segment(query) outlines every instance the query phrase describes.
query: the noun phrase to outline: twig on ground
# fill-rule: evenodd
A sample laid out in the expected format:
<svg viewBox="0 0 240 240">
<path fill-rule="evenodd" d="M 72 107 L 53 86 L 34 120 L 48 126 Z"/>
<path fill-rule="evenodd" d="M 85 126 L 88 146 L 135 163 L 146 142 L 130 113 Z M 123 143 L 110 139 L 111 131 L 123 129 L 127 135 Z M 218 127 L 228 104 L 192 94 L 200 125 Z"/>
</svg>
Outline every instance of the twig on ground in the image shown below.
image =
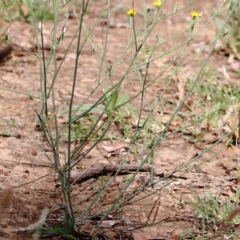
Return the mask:
<svg viewBox="0 0 240 240">
<path fill-rule="evenodd" d="M 108 174 L 114 174 L 119 171 L 119 174 L 127 174 L 130 172 L 134 172 L 138 170 L 140 166 L 136 165 L 109 165 L 97 164 L 95 165 L 90 167 L 85 170 L 81 170 L 72 171 L 71 174 L 71 179 L 72 183 L 81 183 L 88 180 L 92 178 L 94 178 Z M 146 164 L 138 171 L 141 172 L 152 172 L 152 165 L 148 164 Z M 159 168 L 155 168 L 152 173 L 156 176 L 163 177 L 164 175 L 163 171 Z"/>
</svg>

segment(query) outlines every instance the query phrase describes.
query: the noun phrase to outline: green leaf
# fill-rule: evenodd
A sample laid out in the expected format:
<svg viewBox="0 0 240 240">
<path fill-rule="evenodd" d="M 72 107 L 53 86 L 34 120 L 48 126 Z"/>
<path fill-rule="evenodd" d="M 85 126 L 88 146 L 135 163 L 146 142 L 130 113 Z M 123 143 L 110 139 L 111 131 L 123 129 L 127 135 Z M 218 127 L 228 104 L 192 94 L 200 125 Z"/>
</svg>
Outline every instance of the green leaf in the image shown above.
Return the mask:
<svg viewBox="0 0 240 240">
<path fill-rule="evenodd" d="M 230 8 L 232 4 L 232 2 L 233 1 L 229 0 L 227 4 L 226 3 L 226 8 L 227 10 L 230 9 Z"/>
<path fill-rule="evenodd" d="M 111 110 L 115 107 L 118 100 L 118 92 L 115 91 L 112 95 L 112 97 L 111 95 L 108 101 L 107 109 L 110 110 Z"/>
<path fill-rule="evenodd" d="M 42 228 L 43 232 L 48 233 L 56 233 L 62 236 L 63 237 L 65 237 L 76 240 L 79 238 L 74 237 L 70 232 L 69 230 L 61 226 L 55 226 L 52 228 Z"/>
<path fill-rule="evenodd" d="M 117 106 L 121 105 L 127 102 L 128 100 L 128 95 L 129 94 L 125 93 L 123 94 L 122 94 L 119 96 L 118 97 L 116 105 Z"/>
</svg>

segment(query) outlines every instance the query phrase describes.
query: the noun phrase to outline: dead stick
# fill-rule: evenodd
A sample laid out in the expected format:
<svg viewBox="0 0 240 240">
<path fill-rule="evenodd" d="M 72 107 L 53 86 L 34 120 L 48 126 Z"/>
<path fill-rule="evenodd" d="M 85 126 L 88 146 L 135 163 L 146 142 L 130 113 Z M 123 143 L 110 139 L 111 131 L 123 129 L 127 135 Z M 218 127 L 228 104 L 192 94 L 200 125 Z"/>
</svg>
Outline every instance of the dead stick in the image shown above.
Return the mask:
<svg viewBox="0 0 240 240">
<path fill-rule="evenodd" d="M 138 170 L 139 170 L 139 172 L 152 172 L 152 165 L 148 164 L 143 165 L 140 170 L 139 169 L 139 165 L 110 165 L 96 164 L 86 169 L 81 171 L 77 170 L 71 172 L 71 181 L 74 183 L 81 183 L 88 180 L 92 178 L 95 178 L 109 174 L 113 175 L 114 174 L 118 172 L 120 173 L 118 174 L 127 174 L 130 172 L 134 172 Z M 163 177 L 164 175 L 163 171 L 159 168 L 155 168 L 152 173 L 156 176 Z"/>
</svg>

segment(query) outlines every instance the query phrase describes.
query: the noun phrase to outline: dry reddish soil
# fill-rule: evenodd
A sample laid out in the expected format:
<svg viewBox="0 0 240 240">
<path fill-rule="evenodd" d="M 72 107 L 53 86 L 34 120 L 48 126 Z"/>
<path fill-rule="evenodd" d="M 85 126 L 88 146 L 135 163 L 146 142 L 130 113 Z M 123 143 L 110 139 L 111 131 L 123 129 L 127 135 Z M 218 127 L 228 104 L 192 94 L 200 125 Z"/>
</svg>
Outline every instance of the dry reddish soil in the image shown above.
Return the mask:
<svg viewBox="0 0 240 240">
<path fill-rule="evenodd" d="M 201 239 L 202 233 L 200 221 L 191 207 L 184 203 L 193 200 L 194 194 L 220 194 L 222 202 L 233 196 L 238 187 L 237 183 L 239 151 L 238 146 L 226 147 L 226 141 L 217 142 L 223 134 L 219 129 L 207 125 L 206 121 L 188 128 L 188 132 L 194 132 L 197 128 L 203 133 L 198 141 L 192 141 L 197 136 L 183 131 L 173 132 L 191 122 L 192 113 L 189 108 L 195 113 L 200 115 L 205 111 L 211 111 L 211 100 L 208 104 L 209 108 L 194 105 L 202 96 L 198 94 L 191 94 L 187 101 L 189 107 L 183 106 L 171 123 L 162 141 L 157 145 L 154 155 L 154 168 L 162 170 L 165 176 L 171 175 L 141 193 L 120 209 L 112 211 L 96 233 L 101 239 L 178 239 L 186 231 L 191 232 L 197 239 Z M 58 181 L 52 165 L 53 155 L 42 134 L 36 113 L 41 111 L 41 100 L 18 93 L 25 93 L 40 97 L 40 71 L 37 57 L 14 45 L 13 53 L 0 66 L 0 142 L 0 186 L 2 202 L 0 225 L 0 239 L 32 239 L 32 225 L 38 221 L 44 208 L 51 210 L 44 226 L 49 227 L 55 224 L 63 224 L 63 214 L 64 202 L 57 185 Z M 96 50 L 92 50 L 91 41 L 84 46 L 78 65 L 78 74 L 75 92 L 74 106 L 81 104 L 96 86 L 99 73 L 99 65 L 96 53 L 102 56 L 97 46 L 102 46 L 106 33 L 103 22 L 108 18 L 104 18 L 96 26 L 91 34 Z M 187 91 L 186 82 L 194 79 L 210 50 L 209 46 L 203 52 L 181 66 L 177 74 L 173 76 L 163 97 L 168 104 L 159 104 L 155 109 L 151 118 L 159 120 L 164 124 L 169 120 L 178 101 L 183 99 Z M 118 126 L 114 124 L 109 131 L 121 136 L 121 140 L 102 140 L 75 169 L 85 170 L 97 164 L 120 164 L 124 156 L 127 164 L 140 164 L 143 155 L 147 155 L 150 149 L 143 153 L 143 144 L 137 144 L 138 153 L 131 151 L 126 158 L 128 141 L 124 141 Z M 187 28 L 191 17 L 189 13 L 194 9 L 203 13 L 200 23 L 194 28 L 196 32 L 203 26 L 222 1 L 214 0 L 203 4 L 202 1 L 195 1 L 192 6 L 173 16 L 162 20 L 155 26 L 146 43 L 146 48 L 154 45 L 156 37 L 168 39 Z M 132 28 L 126 29 L 127 16 L 126 12 L 131 6 L 131 1 L 112 1 L 111 25 L 109 33 L 106 57 L 109 64 L 114 64 L 122 53 L 127 43 L 128 34 L 132 37 Z M 58 74 L 55 85 L 55 94 L 57 110 L 59 112 L 58 121 L 61 127 L 67 120 L 67 115 L 63 113 L 67 108 L 71 90 L 74 72 L 76 40 L 74 40 L 67 56 Z M 109 208 L 114 203 L 122 188 L 119 182 L 124 178 L 129 178 L 130 174 L 123 177 L 117 177 L 114 182 L 84 217 L 97 214 L 97 218 L 78 222 L 78 227 L 87 234 L 97 223 L 102 212 Z M 108 179 L 108 175 L 93 179 L 72 186 L 72 196 L 75 214 L 79 216 L 88 206 L 103 184 Z M 33 25 L 25 22 L 15 21 L 9 26 L 15 44 L 36 53 L 37 48 Z M 179 63 L 181 64 L 188 60 L 203 46 L 208 44 L 216 38 L 216 27 L 211 21 L 196 37 L 187 44 Z M 174 69 L 173 65 L 146 89 L 144 101 L 145 117 L 152 106 L 155 97 L 162 94 Z M 150 83 L 177 56 L 181 55 L 183 46 L 175 51 L 153 61 L 149 66 L 148 78 Z M 72 11 L 67 22 L 65 37 L 57 51 L 57 63 L 59 64 L 78 26 L 77 22 Z M 231 72 L 231 67 L 227 57 L 215 51 L 210 58 L 208 65 L 216 68 L 218 76 L 222 76 L 221 68 L 222 64 L 228 69 L 231 77 L 230 83 L 237 87 L 238 77 Z M 138 72 L 131 70 L 126 80 L 123 92 L 133 96 L 142 89 L 141 81 L 137 80 Z M 102 0 L 94 4 L 84 19 L 88 30 L 92 27 L 107 2 Z M 186 40 L 188 36 L 188 31 L 157 48 L 152 57 L 157 57 Z M 149 183 L 150 173 L 140 173 L 136 178 L 123 200 Z M 50 21 L 43 24 L 44 46 L 46 57 L 48 57 L 51 44 L 51 33 L 54 23 Z M 112 78 L 115 84 L 122 78 L 128 63 L 121 64 L 113 73 Z M 93 104 L 102 94 L 102 86 L 85 103 Z M 61 145 L 60 156 L 64 159 L 67 147 L 64 136 L 60 141 Z M 172 0 L 165 3 L 162 9 L 171 12 L 176 1 Z M 197 160 L 172 175 L 173 171 L 197 157 Z M 135 19 L 136 26 L 140 26 L 143 18 L 140 10 Z M 53 78 L 54 65 L 50 64 L 47 79 Z M 141 101 L 141 95 L 132 102 L 139 109 Z M 214 236 L 214 230 L 210 226 L 206 231 L 206 236 Z M 63 25 L 63 9 L 58 28 L 59 35 Z M 65 239 L 58 236 L 45 235 L 46 239 Z M 179 8 L 186 6 L 188 1 L 179 1 Z M 143 9 L 142 4 L 135 1 L 135 8 Z M 146 8 L 152 8 L 152 1 L 146 1 Z M 137 118 L 132 117 L 132 132 Z M 159 135 L 161 131 L 157 130 L 151 134 Z M 93 142 L 89 142 L 85 150 L 92 146 Z M 214 144 L 210 151 L 203 151 Z M 49 101 L 49 112 L 53 111 Z M 159 176 L 154 176 L 154 180 L 160 180 Z M 71 4 L 65 8 L 74 9 Z M 111 83 L 106 81 L 109 88 Z M 80 9 L 76 7 L 77 14 Z M 78 142 L 73 142 L 74 147 Z M 106 147 L 112 147 L 113 151 Z M 183 173 L 183 177 L 177 178 Z"/>
</svg>

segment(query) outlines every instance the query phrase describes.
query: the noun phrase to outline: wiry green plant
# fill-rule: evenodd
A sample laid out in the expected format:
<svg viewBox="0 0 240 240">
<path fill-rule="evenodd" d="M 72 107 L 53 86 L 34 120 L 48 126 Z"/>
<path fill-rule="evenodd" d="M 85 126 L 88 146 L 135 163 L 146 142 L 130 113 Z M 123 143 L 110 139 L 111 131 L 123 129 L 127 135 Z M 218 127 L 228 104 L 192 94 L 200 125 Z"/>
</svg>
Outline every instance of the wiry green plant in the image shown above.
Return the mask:
<svg viewBox="0 0 240 240">
<path fill-rule="evenodd" d="M 196 216 L 201 222 L 202 227 L 203 231 L 203 239 L 205 239 L 204 234 L 204 230 L 215 232 L 215 237 L 223 235 L 238 236 L 239 238 L 239 233 L 233 230 L 235 225 L 239 224 L 240 220 L 238 204 L 239 196 L 239 192 L 237 192 L 235 196 L 224 201 L 221 200 L 221 194 L 215 194 L 207 193 L 200 196 L 195 194 L 195 199 L 192 201 L 186 203 L 191 206 L 197 212 Z M 232 200 L 236 203 L 231 203 Z M 189 234 L 189 233 L 184 236 Z"/>
<path fill-rule="evenodd" d="M 88 220 L 95 216 L 100 218 L 96 225 L 91 228 L 92 235 L 106 217 L 110 214 L 136 201 L 135 197 L 154 185 L 165 180 L 175 172 L 180 171 L 193 162 L 223 139 L 225 135 L 217 142 L 197 156 L 184 164 L 168 175 L 153 182 L 154 160 L 154 154 L 157 147 L 162 140 L 195 124 L 196 121 L 169 133 L 167 132 L 172 121 L 179 112 L 188 98 L 192 94 L 213 50 L 223 33 L 226 23 L 222 27 L 215 39 L 210 45 L 211 49 L 202 64 L 199 71 L 184 97 L 178 103 L 175 98 L 172 105 L 173 112 L 169 121 L 161 126 L 161 130 L 154 134 L 150 130 L 149 122 L 158 106 L 163 100 L 164 96 L 177 72 L 181 71 L 181 66 L 187 64 L 195 55 L 187 60 L 182 61 L 185 50 L 189 43 L 200 31 L 206 27 L 207 23 L 197 32 L 195 27 L 201 16 L 200 12 L 192 12 L 189 27 L 177 35 L 166 40 L 156 36 L 155 42 L 141 52 L 156 25 L 166 18 L 178 14 L 193 4 L 194 0 L 182 9 L 178 9 L 177 3 L 171 13 L 167 13 L 162 10 L 162 1 L 154 1 L 154 6 L 150 10 L 142 9 L 143 20 L 137 26 L 136 21 L 138 9 L 135 9 L 134 0 L 132 8 L 127 11 L 128 17 L 127 29 L 129 34 L 127 43 L 121 55 L 110 65 L 106 56 L 108 47 L 110 23 L 111 1 L 109 0 L 92 26 L 88 26 L 85 17 L 94 5 L 95 0 L 82 0 L 79 16 L 74 12 L 78 26 L 61 62 L 57 62 L 57 50 L 64 40 L 69 13 L 65 13 L 64 21 L 60 21 L 60 12 L 69 2 L 53 1 L 54 25 L 51 33 L 52 39 L 50 54 L 47 58 L 44 51 L 44 37 L 43 32 L 44 8 L 40 17 L 40 27 L 37 26 L 33 2 L 29 5 L 35 31 L 38 48 L 38 53 L 31 53 L 38 58 L 40 69 L 41 111 L 36 113 L 39 119 L 45 140 L 53 152 L 53 159 L 49 156 L 52 166 L 58 175 L 64 200 L 64 217 L 65 225 L 52 228 L 52 232 L 58 231 L 64 236 L 77 236 L 77 223 Z M 122 160 L 119 169 L 110 173 L 102 179 L 88 206 L 80 211 L 76 211 L 71 192 L 73 185 L 71 173 L 73 168 L 78 164 L 86 160 L 87 155 L 104 139 L 111 125 L 117 121 L 121 124 L 125 124 L 117 113 L 127 104 L 132 102 L 138 98 L 140 103 L 135 106 L 135 124 L 132 134 L 128 134 L 130 145 L 129 150 Z M 75 38 L 77 40 L 71 92 L 70 100 L 66 100 L 68 108 L 65 112 L 67 119 L 66 123 L 61 127 L 58 122 L 58 110 L 55 97 L 57 89 L 55 87 L 59 72 Z M 97 82 L 85 100 L 78 106 L 74 105 L 75 90 L 79 80 L 78 68 L 83 49 L 88 41 L 91 46 L 94 54 L 99 64 Z M 123 187 L 110 206 L 101 209 L 97 207 L 100 200 L 115 182 L 117 177 L 133 148 L 135 148 L 140 162 L 138 169 L 125 182 Z M 147 163 L 152 163 L 151 179 L 132 194 L 126 194 L 141 169 Z M 172 67 L 172 73 L 165 79 L 166 85 L 160 95 L 156 97 L 153 106 L 147 101 L 146 91 Z M 152 79 L 148 78 L 152 62 L 162 58 L 178 49 L 182 50 L 163 68 Z M 104 44 L 100 45 L 91 37 L 94 29 L 103 17 L 107 17 L 105 33 L 102 38 Z M 124 92 L 127 80 L 133 73 L 137 73 L 140 90 L 130 96 Z M 160 55 L 158 49 L 181 34 L 187 34 L 186 40 Z M 92 105 L 87 101 L 99 90 L 105 89 L 103 93 Z M 118 76 L 117 82 L 113 77 L 119 66 L 127 66 Z M 153 190 L 149 195 L 154 194 L 161 190 L 172 181 L 167 181 L 160 187 Z M 60 151 L 61 146 L 66 150 L 65 158 L 61 162 Z M 89 128 L 82 125 L 91 116 L 92 120 Z M 152 138 L 145 138 L 142 133 L 143 129 L 151 134 Z M 71 144 L 76 135 L 79 141 L 75 147 Z M 61 140 L 67 132 L 67 147 Z M 53 77 L 49 79 L 48 74 L 51 66 Z M 138 139 L 142 139 L 141 148 L 138 148 Z M 60 34 L 56 30 L 60 24 L 62 30 Z M 216 12 L 208 22 L 210 22 L 217 14 Z M 94 214 L 90 213 L 95 206 Z M 141 60 L 144 53 L 145 61 Z M 208 116 L 204 116 L 199 122 Z M 139 74 L 142 70 L 143 75 Z"/>
<path fill-rule="evenodd" d="M 232 51 L 234 54 L 239 55 L 240 53 L 240 31 L 239 27 L 240 17 L 240 4 L 238 0 L 230 0 L 226 2 L 226 9 L 227 13 L 232 12 L 231 16 L 229 19 L 225 29 L 225 34 L 221 39 Z M 225 22 L 225 17 L 222 15 L 218 15 L 218 18 L 215 19 L 215 22 L 218 29 L 222 27 Z"/>
<path fill-rule="evenodd" d="M 43 18 L 45 20 L 53 20 L 53 13 L 51 12 L 51 8 L 49 3 L 36 0 L 31 2 L 27 0 L 10 1 L 6 1 L 4 0 L 0 2 L 0 23 L 4 20 L 12 23 L 14 20 L 19 19 L 23 21 L 33 22 L 37 20 L 39 20 Z M 34 13 L 34 15 L 31 14 Z"/>
</svg>

